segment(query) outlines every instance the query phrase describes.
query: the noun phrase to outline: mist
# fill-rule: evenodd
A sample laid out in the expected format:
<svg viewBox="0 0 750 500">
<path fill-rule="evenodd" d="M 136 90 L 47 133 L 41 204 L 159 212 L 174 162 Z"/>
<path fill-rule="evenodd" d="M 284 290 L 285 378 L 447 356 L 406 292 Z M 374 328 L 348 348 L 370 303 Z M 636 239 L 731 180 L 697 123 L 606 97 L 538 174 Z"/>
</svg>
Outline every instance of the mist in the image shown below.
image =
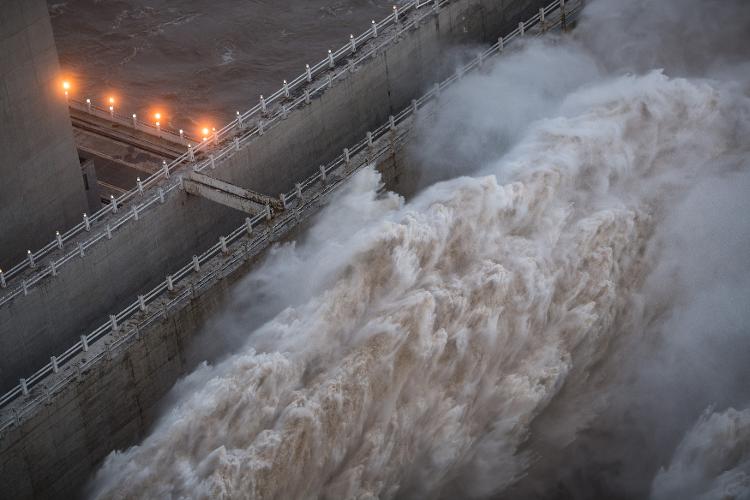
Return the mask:
<svg viewBox="0 0 750 500">
<path fill-rule="evenodd" d="M 405 166 L 421 173 L 421 191 L 408 201 L 393 193 L 381 194 L 381 178 L 371 166 L 357 174 L 296 242 L 277 246 L 235 290 L 226 312 L 210 322 L 206 332 L 225 341 L 231 352 L 202 366 L 175 386 L 169 408 L 143 443 L 110 456 L 91 484 L 92 498 L 180 497 L 201 498 L 750 498 L 750 142 L 750 6 L 745 1 L 590 1 L 573 33 L 527 42 L 480 74 L 468 76 L 442 96 L 434 116 L 422 117 Z"/>
</svg>

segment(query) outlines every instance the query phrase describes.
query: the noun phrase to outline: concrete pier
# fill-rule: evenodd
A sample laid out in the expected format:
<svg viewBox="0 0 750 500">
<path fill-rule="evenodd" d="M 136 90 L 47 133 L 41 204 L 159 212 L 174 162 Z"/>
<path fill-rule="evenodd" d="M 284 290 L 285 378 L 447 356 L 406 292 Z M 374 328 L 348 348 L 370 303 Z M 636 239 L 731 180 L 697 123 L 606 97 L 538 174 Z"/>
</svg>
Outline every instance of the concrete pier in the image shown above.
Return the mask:
<svg viewBox="0 0 750 500">
<path fill-rule="evenodd" d="M 45 0 L 8 0 L 3 2 L 0 18 L 0 166 L 0 269 L 7 269 L 23 258 L 28 249 L 34 250 L 48 243 L 53 237 L 56 230 L 62 231 L 79 220 L 82 213 L 88 210 L 81 169 L 73 140 L 57 55 Z"/>
</svg>

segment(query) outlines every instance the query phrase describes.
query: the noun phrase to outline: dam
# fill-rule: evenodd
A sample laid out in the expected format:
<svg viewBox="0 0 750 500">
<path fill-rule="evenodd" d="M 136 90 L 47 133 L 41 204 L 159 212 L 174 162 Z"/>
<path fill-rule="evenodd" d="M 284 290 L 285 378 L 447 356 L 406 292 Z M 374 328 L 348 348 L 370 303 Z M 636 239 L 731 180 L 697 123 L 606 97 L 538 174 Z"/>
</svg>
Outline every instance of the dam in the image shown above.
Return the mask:
<svg viewBox="0 0 750 500">
<path fill-rule="evenodd" d="M 493 499 L 550 498 L 746 499 L 750 497 L 750 308 L 750 222 L 750 146 L 750 5 L 746 1 L 660 0 L 419 0 L 415 1 L 291 0 L 285 4 L 216 0 L 208 10 L 197 2 L 45 2 L 13 1 L 0 21 L 4 161 L 0 170 L 13 183 L 0 183 L 0 498 L 149 498 Z M 77 42 L 90 61 L 70 64 Z M 112 74 L 126 79 L 118 90 L 111 83 Z"/>
<path fill-rule="evenodd" d="M 133 444 L 153 423 L 160 400 L 179 378 L 199 362 L 188 347 L 208 319 L 269 244 L 294 236 L 298 226 L 324 206 L 332 194 L 363 166 L 375 164 L 388 188 L 407 193 L 415 189 L 417 178 L 402 166 L 403 149 L 417 115 L 433 112 L 441 93 L 465 75 L 479 70 L 523 37 L 535 37 L 558 29 L 581 8 L 580 2 L 484 1 L 443 1 L 413 2 L 394 8 L 394 12 L 315 64 L 244 113 L 237 112 L 235 121 L 198 139 L 119 115 L 115 110 L 68 98 L 74 122 L 102 128 L 109 120 L 135 140 L 138 133 L 151 144 L 160 139 L 166 148 L 185 148 L 135 186 L 89 214 L 82 204 L 78 208 L 84 219 L 62 225 L 49 242 L 27 240 L 28 254 L 15 265 L 8 265 L 21 254 L 17 249 L 4 256 L 0 341 L 4 355 L 0 376 L 3 386 L 0 454 L 5 493 L 15 498 L 67 498 L 78 493 L 91 472 L 110 451 Z M 446 61 L 446 50 L 464 45 L 479 46 L 474 55 Z"/>
</svg>

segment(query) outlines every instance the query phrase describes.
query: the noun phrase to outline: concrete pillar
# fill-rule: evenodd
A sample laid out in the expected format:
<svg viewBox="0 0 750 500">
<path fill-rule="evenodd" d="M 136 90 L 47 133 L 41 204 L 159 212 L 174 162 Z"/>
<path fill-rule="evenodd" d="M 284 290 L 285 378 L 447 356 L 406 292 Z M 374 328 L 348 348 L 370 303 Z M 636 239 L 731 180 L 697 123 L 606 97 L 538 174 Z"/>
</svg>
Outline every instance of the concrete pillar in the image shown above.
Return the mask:
<svg viewBox="0 0 750 500">
<path fill-rule="evenodd" d="M 0 158 L 0 268 L 9 268 L 20 261 L 27 249 L 36 250 L 54 239 L 55 230 L 64 230 L 78 222 L 81 213 L 88 210 L 81 169 L 73 139 L 57 54 L 45 0 L 7 0 L 3 3 L 0 24 Z M 69 91 L 75 96 L 76 90 L 74 85 Z"/>
</svg>

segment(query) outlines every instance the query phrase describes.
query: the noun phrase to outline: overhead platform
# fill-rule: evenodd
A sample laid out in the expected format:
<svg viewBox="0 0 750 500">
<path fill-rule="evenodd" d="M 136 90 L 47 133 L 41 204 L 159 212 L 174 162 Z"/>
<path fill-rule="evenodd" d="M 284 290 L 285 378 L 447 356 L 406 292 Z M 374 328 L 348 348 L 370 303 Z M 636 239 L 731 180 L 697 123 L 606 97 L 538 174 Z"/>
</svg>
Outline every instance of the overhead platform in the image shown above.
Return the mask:
<svg viewBox="0 0 750 500">
<path fill-rule="evenodd" d="M 251 215 L 257 215 L 266 212 L 267 205 L 276 210 L 283 209 L 282 203 L 278 200 L 231 184 L 197 172 L 192 172 L 183 181 L 185 191 L 189 194 L 202 197 L 220 204 Z"/>
</svg>

